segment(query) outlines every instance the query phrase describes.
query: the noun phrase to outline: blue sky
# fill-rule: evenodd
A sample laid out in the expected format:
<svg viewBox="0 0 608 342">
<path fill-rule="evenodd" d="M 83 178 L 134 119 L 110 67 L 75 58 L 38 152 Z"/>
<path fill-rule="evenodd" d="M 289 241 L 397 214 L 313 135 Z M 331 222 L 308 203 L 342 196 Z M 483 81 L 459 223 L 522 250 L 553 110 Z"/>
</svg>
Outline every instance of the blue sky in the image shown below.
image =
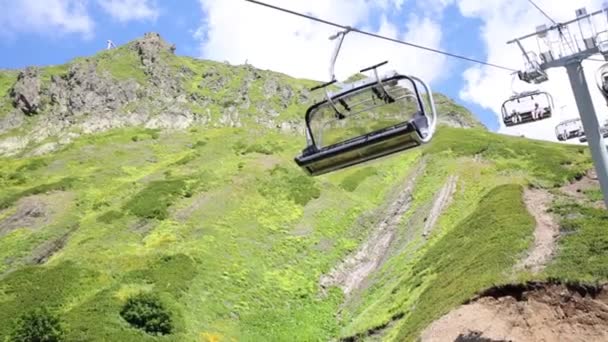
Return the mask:
<svg viewBox="0 0 608 342">
<path fill-rule="evenodd" d="M 241 63 L 246 59 L 263 69 L 273 69 L 300 77 L 319 78 L 321 68 L 325 74 L 329 54 L 327 37 L 330 28 L 263 8 L 255 8 L 241 0 L 186 0 L 176 1 L 132 0 L 47 0 L 43 1 L 33 0 L 0 0 L 0 47 L 4 53 L 0 54 L 0 68 L 20 68 L 30 65 L 62 64 L 78 56 L 91 55 L 104 48 L 106 39 L 111 39 L 117 44 L 123 44 L 150 31 L 158 32 L 168 41 L 177 45 L 176 54 Z M 308 11 L 318 16 L 326 16 L 340 23 L 363 27 L 379 32 L 392 32 L 396 37 L 414 39 L 417 43 L 478 59 L 494 61 L 503 57 L 503 49 L 508 49 L 502 36 L 492 41 L 487 33 L 498 31 L 506 36 L 513 34 L 508 18 L 519 15 L 517 10 L 530 16 L 524 29 L 530 31 L 545 19 L 534 14 L 524 1 L 496 0 L 490 4 L 481 0 L 379 0 L 372 4 L 364 0 L 268 0 L 280 6 Z M 506 73 L 479 67 L 465 61 L 429 55 L 408 47 L 396 46 L 372 47 L 373 42 L 354 37 L 351 51 L 341 55 L 341 61 L 353 69 L 358 65 L 355 61 L 365 49 L 382 54 L 385 49 L 398 67 L 410 68 L 406 72 L 421 70 L 422 76 L 430 78 L 434 90 L 443 93 L 472 110 L 483 123 L 492 130 L 500 129 L 496 115 L 502 98 L 510 96 L 504 85 L 512 79 Z M 540 5 L 554 10 L 555 15 L 567 17 L 570 9 L 596 0 L 583 1 L 579 4 L 552 6 L 549 0 L 540 1 Z M 488 91 L 488 84 L 497 86 L 497 91 L 490 96 L 481 96 L 482 91 Z M 305 33 L 295 41 L 290 30 Z M 504 60 L 510 66 L 519 67 L 510 57 Z M 512 13 L 503 13 L 501 7 L 507 5 Z"/>
</svg>

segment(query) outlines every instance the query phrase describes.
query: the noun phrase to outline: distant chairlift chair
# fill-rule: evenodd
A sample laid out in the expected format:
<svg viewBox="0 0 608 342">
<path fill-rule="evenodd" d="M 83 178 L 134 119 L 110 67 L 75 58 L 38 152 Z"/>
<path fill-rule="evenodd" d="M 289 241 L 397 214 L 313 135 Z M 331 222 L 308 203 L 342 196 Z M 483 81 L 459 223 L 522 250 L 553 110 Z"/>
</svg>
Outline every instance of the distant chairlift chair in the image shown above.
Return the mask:
<svg viewBox="0 0 608 342">
<path fill-rule="evenodd" d="M 329 39 L 339 38 L 331 60 L 330 73 L 331 81 L 310 90 L 325 89 L 325 98 L 308 108 L 305 117 L 307 146 L 294 161 L 311 176 L 316 176 L 342 169 L 416 147 L 431 141 L 435 131 L 437 118 L 435 106 L 431 90 L 428 85 L 418 78 L 401 74 L 393 71 L 380 77 L 376 69 L 388 62 L 384 62 L 364 69 L 360 72 L 373 71 L 373 76 L 355 82 L 343 84 L 338 92 L 332 93 L 329 88 L 337 82 L 334 73 L 334 66 L 345 35 L 351 30 L 345 30 Z"/>
<path fill-rule="evenodd" d="M 530 123 L 534 121 L 546 119 L 552 116 L 554 106 L 552 97 L 549 93 L 537 90 L 519 93 L 512 96 L 503 103 L 501 110 L 504 124 L 508 127 Z M 534 110 L 539 110 L 536 120 L 534 118 Z"/>
<path fill-rule="evenodd" d="M 584 136 L 584 132 L 580 117 L 575 119 L 571 119 L 560 122 L 555 128 L 555 132 L 556 136 L 559 141 L 566 141 L 571 139 L 578 138 Z"/>
</svg>

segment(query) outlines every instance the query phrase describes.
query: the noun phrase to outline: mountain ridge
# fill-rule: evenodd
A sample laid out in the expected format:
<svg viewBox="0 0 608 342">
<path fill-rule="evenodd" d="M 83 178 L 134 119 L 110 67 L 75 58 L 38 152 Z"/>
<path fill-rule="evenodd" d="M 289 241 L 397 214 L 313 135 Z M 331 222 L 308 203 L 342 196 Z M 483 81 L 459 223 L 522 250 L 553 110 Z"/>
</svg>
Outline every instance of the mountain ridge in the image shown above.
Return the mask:
<svg viewBox="0 0 608 342">
<path fill-rule="evenodd" d="M 0 94 L 6 94 L 0 101 L 0 154 L 13 155 L 29 147 L 36 146 L 30 153 L 38 155 L 54 150 L 70 142 L 78 135 L 106 131 L 114 128 L 134 126 L 164 129 L 185 129 L 192 126 L 236 126 L 254 124 L 271 129 L 277 129 L 303 135 L 303 118 L 305 111 L 319 97 L 307 89 L 320 82 L 293 78 L 273 71 L 256 69 L 250 65 L 232 66 L 225 63 L 199 60 L 174 54 L 175 48 L 156 33 L 147 33 L 142 37 L 112 50 L 103 51 L 91 57 L 77 58 L 67 64 L 45 67 L 28 67 L 22 70 L 0 73 Z M 459 127 L 483 127 L 472 114 L 442 94 L 435 93 L 441 123 Z"/>
</svg>

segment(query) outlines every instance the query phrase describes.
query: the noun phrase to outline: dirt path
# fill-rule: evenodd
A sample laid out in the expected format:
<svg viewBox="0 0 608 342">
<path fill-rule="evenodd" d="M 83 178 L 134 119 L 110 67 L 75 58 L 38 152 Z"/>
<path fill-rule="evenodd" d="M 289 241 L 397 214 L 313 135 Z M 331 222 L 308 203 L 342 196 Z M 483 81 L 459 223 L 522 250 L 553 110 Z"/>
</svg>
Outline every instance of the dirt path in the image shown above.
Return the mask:
<svg viewBox="0 0 608 342">
<path fill-rule="evenodd" d="M 452 200 L 453 196 L 456 191 L 456 187 L 459 176 L 451 175 L 446 183 L 439 192 L 435 199 L 427 220 L 424 227 L 423 232 L 423 237 L 428 237 L 431 231 L 435 226 L 438 219 L 442 212 L 448 207 Z"/>
<path fill-rule="evenodd" d="M 482 297 L 472 303 L 462 306 L 435 322 L 422 333 L 421 340 L 425 342 L 438 341 L 541 341 L 608 341 L 608 287 L 588 288 L 569 286 L 558 284 L 537 284 L 531 287 L 523 285 L 505 293 L 496 293 Z"/>
<path fill-rule="evenodd" d="M 536 226 L 534 233 L 534 246 L 525 259 L 519 262 L 515 267 L 516 270 L 527 269 L 535 273 L 541 271 L 551 258 L 556 248 L 556 240 L 559 235 L 559 224 L 555 218 L 548 212 L 553 199 L 552 195 L 545 190 L 537 189 L 526 189 L 524 192 L 524 201 L 528 211 L 535 218 Z"/>
<path fill-rule="evenodd" d="M 322 276 L 320 280 L 320 284 L 322 288 L 327 288 L 333 286 L 337 286 L 341 288 L 346 295 L 348 295 L 360 286 L 363 281 L 375 270 L 380 266 L 385 259 L 390 245 L 394 238 L 397 227 L 404 213 L 410 208 L 411 196 L 417 177 L 424 171 L 425 164 L 423 160 L 410 175 L 402 191 L 400 191 L 384 212 L 380 216 L 382 219 L 373 229 L 368 238 L 355 253 L 347 257 L 343 262 L 339 264 L 328 274 Z"/>
</svg>

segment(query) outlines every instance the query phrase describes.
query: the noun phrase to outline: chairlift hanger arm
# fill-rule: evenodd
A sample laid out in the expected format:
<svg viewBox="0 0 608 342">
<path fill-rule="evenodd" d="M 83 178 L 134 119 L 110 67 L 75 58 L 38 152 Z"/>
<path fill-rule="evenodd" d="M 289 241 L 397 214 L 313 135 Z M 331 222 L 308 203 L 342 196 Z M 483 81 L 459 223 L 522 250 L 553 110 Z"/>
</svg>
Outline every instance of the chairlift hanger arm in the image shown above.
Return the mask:
<svg viewBox="0 0 608 342">
<path fill-rule="evenodd" d="M 516 41 L 517 45 L 519 46 L 526 59 L 531 66 L 532 64 L 532 62 L 529 57 L 527 52 L 525 50 L 519 39 L 517 40 Z"/>
<path fill-rule="evenodd" d="M 334 80 L 336 79 L 335 74 L 335 65 L 344 40 L 346 35 L 353 29 L 349 27 L 345 27 L 347 28 L 343 31 L 341 31 L 334 35 L 330 36 L 330 40 L 340 39 L 337 41 L 330 63 L 330 71 L 329 69 L 330 76 L 330 80 Z"/>
</svg>

